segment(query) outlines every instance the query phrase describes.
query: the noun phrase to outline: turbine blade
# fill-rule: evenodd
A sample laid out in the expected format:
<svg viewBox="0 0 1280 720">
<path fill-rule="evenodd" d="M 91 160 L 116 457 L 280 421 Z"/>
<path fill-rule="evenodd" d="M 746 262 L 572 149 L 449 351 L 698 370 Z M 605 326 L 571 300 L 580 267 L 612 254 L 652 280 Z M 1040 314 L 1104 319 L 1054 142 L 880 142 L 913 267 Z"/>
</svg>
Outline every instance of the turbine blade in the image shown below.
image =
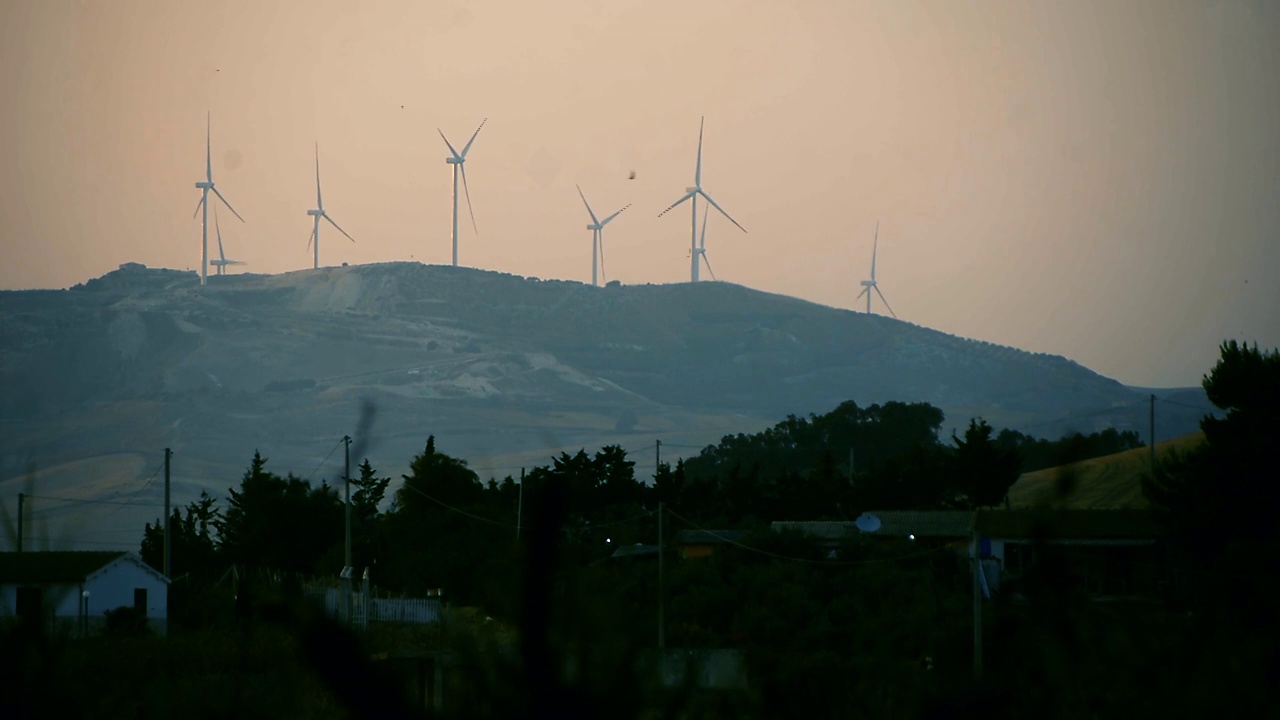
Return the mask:
<svg viewBox="0 0 1280 720">
<path fill-rule="evenodd" d="M 704 212 L 704 221 L 701 233 L 700 246 L 703 249 L 705 249 L 705 240 L 707 225 L 710 216 L 710 212 Z"/>
<path fill-rule="evenodd" d="M 736 226 L 745 233 L 747 232 L 744 228 L 725 211 L 707 194 L 699 189 L 697 192 L 703 196 L 708 202 L 710 204 L 728 219 Z"/>
<path fill-rule="evenodd" d="M 696 192 L 691 191 L 686 193 L 679 199 L 660 213 L 657 217 L 661 217 L 671 210 L 682 204 L 684 202 L 695 196 Z"/>
<path fill-rule="evenodd" d="M 880 297 L 885 306 L 890 312 L 892 316 L 896 319 L 896 315 L 885 298 L 883 294 L 876 285 L 870 286 L 875 289 L 876 294 Z"/>
<path fill-rule="evenodd" d="M 711 275 L 713 280 L 717 279 L 709 261 L 709 258 L 704 250 L 701 254 L 703 260 L 707 268 Z"/>
<path fill-rule="evenodd" d="M 697 159 L 695 173 L 695 186 L 700 188 L 701 170 L 701 160 L 703 141 L 703 132 L 705 120 L 705 115 L 700 120 L 699 143 L 698 142 Z"/>
<path fill-rule="evenodd" d="M 218 245 L 219 255 L 220 259 L 224 262 L 226 262 L 224 250 L 220 232 L 220 228 L 215 205 L 214 209 L 215 221 L 215 228 Z"/>
<path fill-rule="evenodd" d="M 614 213 L 605 218 L 605 219 L 599 223 L 602 227 L 608 223 L 632 205 L 629 203 Z"/>
<path fill-rule="evenodd" d="M 864 286 L 864 290 L 855 297 L 855 301 L 860 299 L 869 292 L 870 288 L 869 286 Z"/>
<path fill-rule="evenodd" d="M 585 198 L 585 196 L 581 190 L 580 186 L 575 185 L 594 224 L 601 224 L 590 207 L 589 204 Z"/>
<path fill-rule="evenodd" d="M 459 157 L 457 152 L 452 145 L 444 135 L 442 131 L 438 127 L 438 131 L 448 147 L 452 156 L 456 158 Z"/>
<path fill-rule="evenodd" d="M 312 244 L 312 242 L 315 237 L 317 228 L 313 225 L 313 230 L 309 233 L 308 240 L 306 248 L 307 252 L 310 252 Z"/>
<path fill-rule="evenodd" d="M 201 198 L 198 202 L 193 215 L 193 219 L 199 214 L 201 207 L 204 203 L 206 194 L 202 192 Z"/>
<path fill-rule="evenodd" d="M 878 231 L 879 221 L 877 221 L 875 236 L 873 243 L 873 256 L 871 268 L 871 274 L 870 278 L 873 283 L 875 279 L 876 258 L 878 245 Z"/>
<path fill-rule="evenodd" d="M 206 140 L 206 180 L 212 183 L 211 158 L 211 113 L 207 111 Z"/>
<path fill-rule="evenodd" d="M 216 188 L 210 188 L 225 205 L 243 222 L 245 222 L 243 218 L 239 215 L 229 203 L 221 194 Z"/>
<path fill-rule="evenodd" d="M 481 129 L 487 121 L 487 118 L 484 118 L 473 134 L 468 142 L 464 147 L 461 153 L 461 157 L 465 159 L 473 143 Z"/>
<path fill-rule="evenodd" d="M 469 190 L 465 168 L 465 164 L 461 164 L 460 167 L 464 188 L 464 192 L 466 196 L 468 208 L 473 225 L 473 229 L 478 236 L 478 228 L 475 219 L 471 201 L 469 194 Z"/>
<path fill-rule="evenodd" d="M 354 239 L 344 230 L 326 213 L 322 217 L 326 220 L 342 233 L 345 236 L 354 243 Z"/>
<path fill-rule="evenodd" d="M 316 142 L 316 174 L 317 196 L 317 209 L 323 210 L 320 181 L 320 175 L 318 157 L 318 142 Z"/>
</svg>

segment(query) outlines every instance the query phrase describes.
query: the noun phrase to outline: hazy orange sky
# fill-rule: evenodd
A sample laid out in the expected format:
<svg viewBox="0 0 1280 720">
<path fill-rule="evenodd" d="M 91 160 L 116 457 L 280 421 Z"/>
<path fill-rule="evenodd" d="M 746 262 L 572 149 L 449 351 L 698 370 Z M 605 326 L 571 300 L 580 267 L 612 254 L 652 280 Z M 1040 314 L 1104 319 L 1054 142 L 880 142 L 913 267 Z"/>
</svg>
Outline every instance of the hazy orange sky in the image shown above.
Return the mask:
<svg viewBox="0 0 1280 720">
<path fill-rule="evenodd" d="M 220 213 L 227 255 L 250 263 L 236 270 L 277 273 L 311 267 L 307 210 L 314 204 L 313 143 L 318 141 L 326 209 L 358 243 L 322 229 L 321 263 L 450 262 L 450 174 L 437 126 L 458 146 L 489 117 L 466 162 L 480 235 L 460 223 L 460 264 L 522 275 L 590 281 L 591 236 L 575 182 L 601 214 L 634 204 L 605 231 L 607 277 L 633 284 L 689 281 L 688 207 L 657 217 L 692 181 L 699 117 L 706 114 L 703 186 L 750 234 L 714 215 L 707 234 L 708 255 L 719 279 L 847 309 L 867 276 L 875 224 L 881 222 L 878 283 L 901 319 L 954 334 L 1068 357 L 1130 385 L 1197 385 L 1226 337 L 1280 346 L 1280 4 L 1266 0 L 1130 0 L 1030 2 L 774 0 L 476 0 L 472 2 L 291 0 L 0 0 L 0 288 L 67 287 L 130 262 L 198 270 L 201 222 L 192 219 L 204 170 L 205 115 L 211 110 L 214 179 L 246 224 Z"/>
</svg>

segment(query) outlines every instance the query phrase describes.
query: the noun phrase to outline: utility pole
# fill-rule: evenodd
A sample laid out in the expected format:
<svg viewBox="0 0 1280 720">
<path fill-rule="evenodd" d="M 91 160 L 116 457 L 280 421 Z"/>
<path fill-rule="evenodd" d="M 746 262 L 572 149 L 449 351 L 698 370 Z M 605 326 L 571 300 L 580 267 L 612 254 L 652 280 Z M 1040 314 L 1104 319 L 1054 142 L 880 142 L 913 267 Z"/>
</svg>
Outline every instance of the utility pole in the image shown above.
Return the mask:
<svg viewBox="0 0 1280 720">
<path fill-rule="evenodd" d="M 18 495 L 18 510 L 17 533 L 17 552 L 23 552 L 24 530 L 24 514 L 25 494 L 20 492 Z"/>
<path fill-rule="evenodd" d="M 658 473 L 660 467 L 661 461 L 661 439 L 656 440 L 655 451 L 656 451 L 655 468 L 655 478 Z"/>
<path fill-rule="evenodd" d="M 975 680 L 980 680 L 982 673 L 982 611 L 981 600 L 979 546 L 978 533 L 976 527 L 972 530 L 971 549 L 971 557 L 973 574 L 972 581 L 973 611 L 974 636 L 973 647 L 973 671 Z"/>
<path fill-rule="evenodd" d="M 351 515 L 350 486 L 351 482 L 350 471 L 350 448 L 351 438 L 348 434 L 343 436 L 344 449 L 345 507 L 345 536 L 344 569 L 342 576 L 344 580 L 344 599 L 345 619 L 350 622 L 352 615 L 352 577 L 353 573 L 352 562 Z"/>
<path fill-rule="evenodd" d="M 351 482 L 350 471 L 350 454 L 349 454 L 351 439 L 350 435 L 344 435 L 343 439 L 344 445 L 344 467 L 345 489 L 345 544 L 344 563 L 345 567 L 351 567 L 352 561 L 351 514 L 350 486 Z"/>
<path fill-rule="evenodd" d="M 659 555 L 658 559 L 659 575 L 658 590 L 659 594 L 658 603 L 658 650 L 665 651 L 665 630 L 664 607 L 665 600 L 664 583 L 664 562 L 665 550 L 663 528 L 663 503 L 659 500 L 658 515 L 658 537 Z"/>
<path fill-rule="evenodd" d="M 849 452 L 849 484 L 852 485 L 854 481 L 854 448 L 850 445 Z"/>
<path fill-rule="evenodd" d="M 525 483 L 525 468 L 522 466 L 521 471 L 518 498 L 517 516 L 516 537 L 517 541 L 519 540 L 521 528 L 522 520 L 523 488 Z"/>
<path fill-rule="evenodd" d="M 1154 473 L 1156 453 L 1155 447 L 1156 443 L 1155 432 L 1155 406 L 1156 396 L 1153 394 L 1150 395 L 1149 423 L 1150 429 L 1150 460 L 1152 470 Z"/>
<path fill-rule="evenodd" d="M 164 535 L 163 558 L 164 574 L 166 578 L 172 579 L 171 566 L 171 515 L 170 502 L 171 480 L 170 469 L 171 449 L 166 447 L 164 451 Z"/>
</svg>

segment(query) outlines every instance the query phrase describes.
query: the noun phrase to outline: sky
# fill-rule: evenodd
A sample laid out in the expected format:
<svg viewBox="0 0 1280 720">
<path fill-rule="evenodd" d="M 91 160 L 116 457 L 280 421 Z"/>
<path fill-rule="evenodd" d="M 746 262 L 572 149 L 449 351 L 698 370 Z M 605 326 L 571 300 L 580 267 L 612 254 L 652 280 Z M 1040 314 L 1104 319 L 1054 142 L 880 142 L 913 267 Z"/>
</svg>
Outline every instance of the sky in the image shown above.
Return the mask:
<svg viewBox="0 0 1280 720">
<path fill-rule="evenodd" d="M 1163 387 L 1197 385 L 1227 338 L 1280 347 L 1280 9 L 1270 0 L 935 0 L 699 0 L 476 0 L 465 2 L 418 0 L 0 0 L 0 289 L 69 287 L 134 260 L 155 267 L 199 269 L 201 224 L 193 215 L 204 173 L 206 114 L 211 115 L 214 183 L 245 221 L 217 209 L 228 257 L 249 263 L 236 271 L 279 273 L 309 268 L 317 142 L 326 210 L 356 243 L 326 225 L 319 236 L 321 265 L 399 261 L 451 263 L 451 172 L 437 127 L 459 148 L 486 117 L 466 164 L 478 235 L 461 207 L 459 264 L 526 276 L 591 281 L 591 232 L 575 183 L 601 215 L 631 204 L 604 232 L 606 278 L 627 284 L 688 282 L 691 232 L 688 204 L 658 217 L 693 181 L 700 118 L 705 116 L 702 186 L 747 232 L 714 213 L 707 228 L 707 256 L 720 280 L 842 308 L 866 308 L 854 300 L 868 274 L 878 224 L 877 282 L 899 318 L 952 334 L 1066 357 L 1129 385 Z"/>
</svg>

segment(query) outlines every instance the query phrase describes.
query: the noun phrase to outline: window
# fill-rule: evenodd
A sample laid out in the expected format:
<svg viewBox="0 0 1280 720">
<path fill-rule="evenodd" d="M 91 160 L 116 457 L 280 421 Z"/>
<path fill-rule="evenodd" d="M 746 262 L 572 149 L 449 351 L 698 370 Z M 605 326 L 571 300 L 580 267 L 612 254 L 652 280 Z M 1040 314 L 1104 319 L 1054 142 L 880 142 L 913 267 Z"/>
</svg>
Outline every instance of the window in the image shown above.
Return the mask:
<svg viewBox="0 0 1280 720">
<path fill-rule="evenodd" d="M 41 616 L 42 594 L 42 588 L 35 586 L 17 587 L 16 596 L 16 614 L 20 617 L 35 620 Z"/>
<path fill-rule="evenodd" d="M 134 588 L 134 609 L 141 611 L 144 616 L 147 614 L 147 588 Z"/>
</svg>

